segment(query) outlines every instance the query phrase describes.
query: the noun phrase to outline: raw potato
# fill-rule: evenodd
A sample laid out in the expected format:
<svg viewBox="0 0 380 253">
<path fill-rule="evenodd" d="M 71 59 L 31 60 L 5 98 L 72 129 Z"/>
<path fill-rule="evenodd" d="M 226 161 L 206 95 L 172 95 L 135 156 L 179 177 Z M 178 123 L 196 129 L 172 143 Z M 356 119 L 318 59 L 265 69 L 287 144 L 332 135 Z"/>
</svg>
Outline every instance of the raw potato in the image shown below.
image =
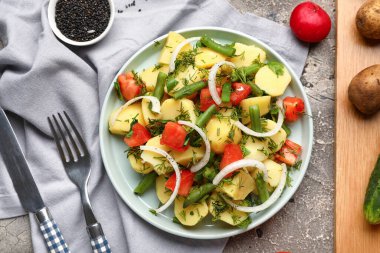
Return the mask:
<svg viewBox="0 0 380 253">
<path fill-rule="evenodd" d="M 282 166 L 272 160 L 268 159 L 263 162 L 267 169 L 268 173 L 268 182 L 269 186 L 273 187 L 273 188 L 277 187 L 280 181 L 282 172 Z"/>
<path fill-rule="evenodd" d="M 113 125 L 110 120 L 111 120 L 118 109 L 114 111 L 111 115 L 109 119 L 109 131 L 113 134 L 121 135 L 125 135 L 129 130 L 130 132 L 130 125 L 134 117 L 139 121 L 137 122 L 145 126 L 145 123 L 141 107 L 141 103 L 138 102 L 131 105 L 130 105 L 120 112 Z"/>
<path fill-rule="evenodd" d="M 169 32 L 168 35 L 166 42 L 161 52 L 160 58 L 159 59 L 159 63 L 168 65 L 170 62 L 171 57 L 172 53 L 175 49 L 181 42 L 185 40 L 185 38 L 181 35 L 177 33 L 173 32 Z M 192 49 L 192 47 L 189 43 L 182 48 L 180 52 L 182 52 L 187 51 Z"/>
<path fill-rule="evenodd" d="M 188 99 L 182 99 L 178 100 L 172 99 L 167 99 L 162 103 L 161 108 L 161 119 L 166 120 L 171 120 L 175 121 L 179 120 L 178 117 L 181 114 L 186 117 L 181 120 L 185 120 L 185 118 L 189 118 L 187 120 L 191 119 L 189 120 L 193 123 L 197 122 L 196 121 L 197 117 L 195 113 L 195 106 L 193 101 Z"/>
<path fill-rule="evenodd" d="M 369 39 L 380 39 L 380 0 L 368 0 L 361 6 L 357 13 L 356 18 L 356 24 L 357 28 L 361 35 Z"/>
<path fill-rule="evenodd" d="M 231 142 L 236 144 L 239 143 L 242 137 L 241 130 L 232 124 L 235 122 L 231 119 L 223 118 L 219 119 L 215 117 L 212 117 L 206 126 L 206 134 L 210 142 L 211 146 L 211 150 L 217 154 L 222 154 L 224 150 L 226 145 Z"/>
<path fill-rule="evenodd" d="M 380 110 L 380 63 L 369 67 L 363 70 L 356 75 L 352 80 L 349 86 L 348 90 L 348 94 L 350 101 L 354 104 L 357 109 L 363 113 L 368 115 L 373 114 Z"/>
<path fill-rule="evenodd" d="M 150 119 L 153 120 L 161 119 L 162 115 L 157 113 L 152 112 L 150 108 L 149 108 L 151 101 L 147 99 L 143 99 L 141 103 L 142 111 L 145 124 L 146 125 L 148 125 Z"/>
<path fill-rule="evenodd" d="M 212 50 L 208 48 L 199 48 L 195 57 L 195 66 L 198 68 L 211 68 L 212 66 L 218 62 L 223 61 L 227 58 L 223 55 Z"/>
<path fill-rule="evenodd" d="M 242 123 L 244 124 L 248 124 L 251 120 L 250 121 L 249 111 L 249 107 L 254 105 L 258 105 L 260 110 L 260 116 L 262 116 L 268 113 L 269 112 L 271 97 L 269 96 L 264 96 L 260 97 L 253 97 L 245 99 L 240 102 L 240 106 L 242 109 Z"/>
<path fill-rule="evenodd" d="M 215 191 L 210 197 L 208 201 L 208 205 L 210 213 L 211 213 L 214 218 L 220 220 L 229 224 L 233 226 L 239 225 L 242 222 L 248 218 L 248 213 L 242 212 L 237 210 L 233 208 L 227 204 L 225 202 L 222 198 L 221 199 Z M 225 206 L 225 209 L 221 212 L 217 214 L 215 209 L 214 207 L 217 206 Z"/>
<path fill-rule="evenodd" d="M 176 86 L 169 92 L 167 92 L 167 88 L 165 85 L 165 92 L 172 96 L 175 92 L 184 87 L 185 85 L 194 83 L 199 81 L 207 77 L 207 76 L 204 71 L 202 71 L 197 68 L 192 66 L 188 66 L 186 70 L 179 72 L 177 76 L 175 78 L 178 82 Z"/>
<path fill-rule="evenodd" d="M 147 174 L 153 171 L 153 167 L 149 164 L 147 163 L 143 163 L 141 157 L 140 159 L 136 159 L 136 157 L 132 155 L 128 156 L 128 158 L 132 168 L 137 172 L 143 174 Z"/>
<path fill-rule="evenodd" d="M 207 216 L 209 210 L 206 201 L 204 200 L 199 203 L 195 203 L 185 208 L 183 208 L 183 203 L 186 199 L 184 197 L 178 196 L 175 200 L 174 206 L 174 210 L 175 216 L 180 221 L 182 225 L 189 226 L 193 226 L 197 224 L 203 217 Z"/>
<path fill-rule="evenodd" d="M 184 166 L 188 166 L 190 163 L 200 161 L 204 155 L 205 151 L 204 146 L 198 147 L 189 147 L 186 151 L 182 152 L 177 151 L 173 150 L 165 145 L 160 145 L 161 134 L 150 139 L 145 145 L 150 146 L 156 147 L 162 149 L 170 154 L 176 162 Z M 141 157 L 144 161 L 152 165 L 155 171 L 160 175 L 169 173 L 173 171 L 173 169 L 169 162 L 166 161 L 164 157 L 160 155 L 153 152 L 147 151 L 142 151 Z"/>
<path fill-rule="evenodd" d="M 287 135 L 284 129 L 282 128 L 280 128 L 280 129 L 276 134 L 266 138 L 267 144 L 267 145 L 269 152 L 274 153 L 280 150 L 284 143 L 285 143 L 287 136 Z M 269 131 L 275 128 L 276 124 L 277 123 L 271 120 L 265 120 L 264 126 L 265 124 L 266 131 Z"/>
<path fill-rule="evenodd" d="M 249 46 L 241 43 L 235 43 L 234 47 L 236 50 L 235 55 L 238 55 L 235 57 L 233 57 L 229 60 L 233 63 L 238 67 L 247 66 L 252 65 L 255 60 L 259 59 L 261 61 L 259 62 L 264 62 L 266 59 L 266 54 L 264 50 L 253 45 Z"/>
<path fill-rule="evenodd" d="M 145 83 L 147 91 L 154 91 L 155 85 L 156 87 L 157 77 L 159 73 L 159 72 L 163 72 L 167 74 L 169 70 L 169 69 L 168 65 L 162 65 L 158 70 L 155 65 L 146 69 L 142 72 L 141 71 L 140 76 L 143 82 Z"/>
<path fill-rule="evenodd" d="M 253 191 L 253 186 L 254 182 L 251 176 L 246 172 L 242 170 L 241 170 L 233 177 L 231 182 L 223 182 L 221 188 L 220 186 L 220 190 L 227 194 L 230 197 L 234 200 L 244 200 L 247 196 L 247 195 Z"/>
<path fill-rule="evenodd" d="M 281 75 L 277 76 L 268 66 L 263 66 L 265 67 L 260 68 L 255 77 L 255 82 L 259 88 L 266 92 L 268 95 L 273 96 L 281 96 L 285 91 L 287 87 L 291 81 L 291 77 L 288 71 L 284 65 L 284 69 L 283 67 L 284 73 Z"/>
<path fill-rule="evenodd" d="M 256 138 L 252 137 L 248 137 L 246 144 L 244 146 L 249 152 L 249 154 L 243 158 L 250 159 L 254 159 L 259 161 L 263 161 L 267 159 L 268 158 L 266 150 L 267 152 L 268 148 L 267 143 L 266 141 L 262 141 Z"/>
<path fill-rule="evenodd" d="M 172 193 L 172 191 L 166 188 L 165 185 L 165 184 L 167 180 L 164 175 L 161 175 L 156 178 L 156 194 L 159 200 L 162 204 L 166 203 L 169 199 Z"/>
</svg>

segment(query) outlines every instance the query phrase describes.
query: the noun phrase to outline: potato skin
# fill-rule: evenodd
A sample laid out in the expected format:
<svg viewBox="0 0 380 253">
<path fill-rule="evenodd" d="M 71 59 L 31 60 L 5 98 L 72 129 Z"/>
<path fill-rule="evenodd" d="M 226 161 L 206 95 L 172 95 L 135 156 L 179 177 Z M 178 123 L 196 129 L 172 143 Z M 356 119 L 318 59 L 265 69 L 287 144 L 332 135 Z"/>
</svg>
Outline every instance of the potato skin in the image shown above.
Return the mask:
<svg viewBox="0 0 380 253">
<path fill-rule="evenodd" d="M 376 39 L 376 40 L 380 39 L 380 0 L 368 0 L 361 6 L 357 13 L 356 18 L 356 25 L 358 30 L 363 37 L 370 39 Z"/>
<path fill-rule="evenodd" d="M 349 99 L 359 111 L 363 113 L 368 115 L 376 113 L 380 108 L 380 64 L 376 64 L 378 65 L 373 65 L 363 70 L 356 75 L 352 80 L 350 84 L 348 89 L 348 93 Z"/>
</svg>

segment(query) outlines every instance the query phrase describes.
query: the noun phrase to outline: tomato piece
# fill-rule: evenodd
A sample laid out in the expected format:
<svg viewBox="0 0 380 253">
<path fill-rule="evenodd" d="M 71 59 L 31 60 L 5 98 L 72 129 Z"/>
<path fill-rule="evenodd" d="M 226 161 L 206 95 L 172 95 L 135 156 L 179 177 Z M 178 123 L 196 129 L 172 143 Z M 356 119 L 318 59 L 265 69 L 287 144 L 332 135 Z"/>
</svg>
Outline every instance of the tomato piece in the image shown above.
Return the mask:
<svg viewBox="0 0 380 253">
<path fill-rule="evenodd" d="M 284 145 L 274 156 L 275 159 L 286 164 L 290 166 L 292 166 L 296 163 L 297 159 L 297 156 L 291 149 Z"/>
<path fill-rule="evenodd" d="M 302 149 L 301 145 L 298 144 L 288 139 L 287 139 L 284 144 L 287 147 L 295 153 L 293 154 L 299 155 L 301 153 Z"/>
<path fill-rule="evenodd" d="M 184 145 L 187 134 L 186 130 L 179 124 L 174 122 L 167 122 L 165 126 L 160 142 L 161 145 L 165 145 L 175 150 L 182 152 L 186 151 L 189 146 L 190 145 L 184 146 Z"/>
<path fill-rule="evenodd" d="M 214 101 L 211 96 L 211 94 L 209 88 L 205 88 L 201 90 L 200 95 L 200 111 L 204 112 L 205 111 L 212 105 L 214 104 L 216 105 Z M 216 87 L 217 91 L 219 96 L 221 96 L 222 90 L 222 88 L 220 87 Z"/>
<path fill-rule="evenodd" d="M 232 84 L 234 91 L 231 93 L 230 100 L 233 106 L 239 105 L 242 100 L 248 97 L 251 93 L 251 86 L 243 83 L 241 83 L 236 82 Z"/>
<path fill-rule="evenodd" d="M 151 138 L 151 134 L 150 133 L 144 126 L 139 123 L 135 123 L 132 127 L 132 134 L 130 137 L 126 137 L 124 138 L 124 142 L 130 147 L 134 147 L 139 146 L 144 144 Z"/>
<path fill-rule="evenodd" d="M 243 154 L 241 149 L 239 145 L 237 144 L 232 144 L 234 143 L 230 144 L 227 144 L 224 150 L 223 156 L 220 165 L 220 169 L 222 169 L 228 165 L 236 161 L 243 159 Z M 233 173 L 229 173 L 226 177 L 230 177 L 232 174 Z"/>
<path fill-rule="evenodd" d="M 294 122 L 294 121 L 298 120 L 299 116 L 300 115 L 304 113 L 304 111 L 305 107 L 304 102 L 301 98 L 295 97 L 286 97 L 283 101 L 283 103 L 285 111 L 285 119 L 290 122 Z"/>
<path fill-rule="evenodd" d="M 118 81 L 121 93 L 123 96 L 125 100 L 129 100 L 140 95 L 142 88 L 142 86 L 137 84 L 135 79 L 134 78 L 132 73 L 130 72 L 126 73 L 124 73 L 119 75 L 118 77 Z"/>
<path fill-rule="evenodd" d="M 187 196 L 189 193 L 193 184 L 195 174 L 193 173 L 189 170 L 181 170 L 180 174 L 181 174 L 180 186 L 179 187 L 178 195 L 185 196 Z M 174 191 L 176 180 L 176 175 L 175 172 L 166 182 L 164 186 L 172 191 Z"/>
</svg>

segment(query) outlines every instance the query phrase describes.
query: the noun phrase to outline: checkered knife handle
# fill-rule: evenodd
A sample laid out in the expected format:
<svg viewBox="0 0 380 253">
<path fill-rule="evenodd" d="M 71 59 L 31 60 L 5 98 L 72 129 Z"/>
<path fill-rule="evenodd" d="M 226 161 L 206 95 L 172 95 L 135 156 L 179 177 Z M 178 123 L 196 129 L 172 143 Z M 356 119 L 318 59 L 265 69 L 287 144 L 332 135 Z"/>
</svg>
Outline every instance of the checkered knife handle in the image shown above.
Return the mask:
<svg viewBox="0 0 380 253">
<path fill-rule="evenodd" d="M 44 207 L 44 208 L 40 210 L 35 214 L 37 219 L 39 223 L 39 227 L 43 235 L 49 253 L 70 253 L 70 251 L 57 224 L 46 207 Z"/>
<path fill-rule="evenodd" d="M 110 253 L 112 252 L 109 244 L 105 236 L 101 236 L 96 239 L 91 239 L 91 245 L 94 253 Z"/>
</svg>

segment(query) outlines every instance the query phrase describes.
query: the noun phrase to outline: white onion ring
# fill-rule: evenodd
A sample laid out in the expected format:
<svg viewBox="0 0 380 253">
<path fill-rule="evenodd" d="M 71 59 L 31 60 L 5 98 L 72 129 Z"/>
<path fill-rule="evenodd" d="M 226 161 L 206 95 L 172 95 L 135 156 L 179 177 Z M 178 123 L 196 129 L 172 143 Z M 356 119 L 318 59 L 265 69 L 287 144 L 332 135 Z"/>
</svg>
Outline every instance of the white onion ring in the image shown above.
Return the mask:
<svg viewBox="0 0 380 253">
<path fill-rule="evenodd" d="M 188 126 L 194 129 L 200 135 L 203 140 L 205 144 L 205 149 L 206 147 L 205 153 L 203 157 L 197 164 L 193 164 L 193 165 L 190 169 L 191 172 L 196 172 L 203 168 L 208 162 L 210 158 L 210 143 L 206 135 L 203 130 L 194 124 L 190 122 L 186 121 L 178 121 L 179 124 Z"/>
<path fill-rule="evenodd" d="M 239 211 L 252 213 L 250 212 L 256 213 L 264 210 L 271 206 L 281 195 L 286 183 L 287 173 L 287 168 L 285 164 L 284 163 L 280 166 L 282 166 L 282 173 L 281 178 L 279 184 L 275 190 L 269 198 L 263 203 L 261 205 L 249 207 L 245 206 L 241 206 L 237 205 L 234 203 L 229 199 L 222 195 L 221 194 L 222 197 L 226 202 L 228 204 L 234 208 Z"/>
<path fill-rule="evenodd" d="M 254 159 L 242 159 L 237 161 L 236 161 L 228 165 L 222 169 L 220 171 L 215 177 L 212 182 L 214 185 L 218 185 L 221 180 L 228 174 L 238 169 L 245 167 L 255 167 L 259 169 L 263 172 L 264 176 L 264 181 L 268 181 L 268 174 L 266 166 L 261 162 Z"/>
<path fill-rule="evenodd" d="M 177 46 L 174 50 L 171 56 L 170 62 L 169 65 L 169 72 L 173 72 L 175 69 L 175 61 L 180 51 L 186 44 L 190 44 L 191 42 L 200 40 L 200 37 L 194 37 L 186 39 L 179 44 Z"/>
<path fill-rule="evenodd" d="M 176 181 L 174 190 L 171 195 L 168 201 L 162 206 L 155 210 L 156 213 L 160 213 L 166 209 L 172 204 L 176 197 L 180 186 L 180 182 L 181 178 L 180 171 L 178 165 L 174 159 L 165 151 L 159 148 L 151 146 L 149 146 L 143 145 L 145 146 L 140 146 L 140 149 L 143 150 L 150 151 L 165 156 L 174 169 L 176 176 Z"/>
<path fill-rule="evenodd" d="M 211 96 L 214 101 L 217 105 L 220 105 L 222 101 L 221 100 L 220 96 L 218 94 L 216 87 L 216 83 L 215 81 L 218 69 L 223 65 L 227 65 L 233 67 L 236 65 L 231 62 L 225 61 L 221 61 L 217 63 L 213 65 L 214 66 L 210 69 L 208 79 L 208 87 L 210 91 Z"/>
<path fill-rule="evenodd" d="M 156 97 L 152 96 L 138 96 L 140 97 L 136 97 L 128 101 L 122 106 L 120 107 L 111 119 L 110 121 L 110 125 L 113 125 L 115 122 L 116 121 L 117 117 L 120 113 L 123 110 L 130 105 L 137 101 L 141 99 L 147 99 L 151 101 L 152 103 L 152 111 L 156 113 L 160 113 L 161 107 L 160 102 Z"/>
<path fill-rule="evenodd" d="M 279 113 L 277 122 L 275 127 L 271 130 L 267 132 L 263 133 L 254 131 L 241 123 L 240 121 L 235 121 L 234 124 L 237 127 L 242 131 L 247 134 L 256 137 L 267 137 L 275 135 L 281 128 L 284 121 L 283 108 L 281 99 L 278 99 L 278 101 L 276 103 L 279 108 Z"/>
</svg>

